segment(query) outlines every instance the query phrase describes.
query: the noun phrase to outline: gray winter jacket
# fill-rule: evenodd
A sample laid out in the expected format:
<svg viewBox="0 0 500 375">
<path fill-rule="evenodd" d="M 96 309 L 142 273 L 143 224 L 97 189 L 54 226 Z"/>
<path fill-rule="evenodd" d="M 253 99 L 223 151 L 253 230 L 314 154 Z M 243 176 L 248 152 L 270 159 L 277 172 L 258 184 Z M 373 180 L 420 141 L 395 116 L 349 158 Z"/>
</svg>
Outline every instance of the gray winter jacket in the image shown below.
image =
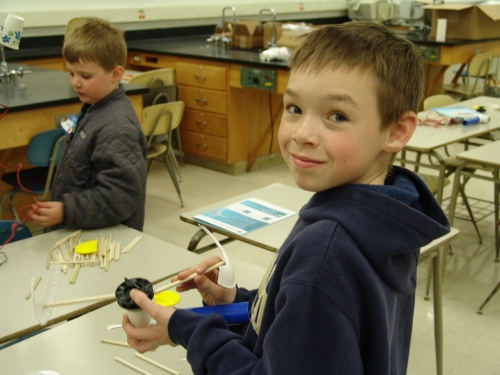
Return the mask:
<svg viewBox="0 0 500 375">
<path fill-rule="evenodd" d="M 145 194 L 147 167 L 147 145 L 139 121 L 123 87 L 121 85 L 118 89 L 94 105 L 84 104 L 79 114 L 75 130 L 67 136 L 63 152 L 53 181 L 51 201 L 63 201 L 64 218 L 62 223 L 48 228 L 49 231 L 64 227 L 82 229 L 100 228 L 121 224 L 142 231 L 144 222 Z"/>
</svg>

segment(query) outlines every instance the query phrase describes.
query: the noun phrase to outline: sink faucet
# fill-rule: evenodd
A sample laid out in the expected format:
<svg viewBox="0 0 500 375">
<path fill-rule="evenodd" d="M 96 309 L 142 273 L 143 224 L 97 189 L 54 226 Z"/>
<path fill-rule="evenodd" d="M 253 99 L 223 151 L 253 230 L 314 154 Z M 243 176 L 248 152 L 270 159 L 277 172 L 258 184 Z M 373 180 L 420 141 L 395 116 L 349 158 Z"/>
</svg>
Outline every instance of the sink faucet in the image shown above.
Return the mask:
<svg viewBox="0 0 500 375">
<path fill-rule="evenodd" d="M 267 43 L 269 47 L 275 47 L 276 45 L 276 13 L 274 9 L 272 8 L 264 8 L 259 11 L 258 20 L 258 24 L 259 30 L 262 25 L 262 14 L 265 12 L 270 12 L 272 15 L 273 19 L 273 23 L 271 41 L 268 41 Z"/>
<path fill-rule="evenodd" d="M 232 40 L 231 38 L 227 38 L 225 35 L 225 11 L 227 10 L 231 10 L 233 14 L 232 29 L 233 27 L 233 36 L 234 36 L 236 25 L 236 11 L 235 7 L 224 7 L 222 11 L 222 31 L 221 40 L 222 48 L 225 48 L 226 44 L 230 43 Z"/>
</svg>

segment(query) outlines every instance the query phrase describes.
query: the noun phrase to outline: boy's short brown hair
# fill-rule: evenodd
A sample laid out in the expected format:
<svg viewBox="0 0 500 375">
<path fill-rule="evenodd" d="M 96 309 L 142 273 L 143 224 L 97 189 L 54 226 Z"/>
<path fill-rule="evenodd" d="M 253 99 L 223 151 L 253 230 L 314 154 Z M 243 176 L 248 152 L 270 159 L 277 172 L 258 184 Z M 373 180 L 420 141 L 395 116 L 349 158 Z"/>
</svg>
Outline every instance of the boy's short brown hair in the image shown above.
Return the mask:
<svg viewBox="0 0 500 375">
<path fill-rule="evenodd" d="M 417 47 L 412 43 L 404 39 L 382 25 L 367 21 L 354 21 L 341 24 L 321 27 L 307 34 L 301 44 L 290 59 L 290 70 L 312 70 L 318 72 L 326 68 L 335 69 L 341 66 L 345 68 L 360 68 L 372 71 L 378 81 L 377 96 L 379 112 L 381 117 L 382 129 L 389 128 L 398 122 L 406 111 L 418 112 L 424 86 L 423 82 L 423 64 L 421 54 Z"/>
<path fill-rule="evenodd" d="M 124 36 L 124 32 L 120 29 L 112 25 L 107 21 L 94 17 L 88 17 L 82 25 L 74 29 L 69 31 L 65 38 L 63 48 L 63 58 L 70 63 L 74 63 L 79 61 L 90 62 L 94 62 L 103 68 L 107 72 L 111 72 L 117 65 L 125 67 L 127 55 L 127 48 Z"/>
</svg>

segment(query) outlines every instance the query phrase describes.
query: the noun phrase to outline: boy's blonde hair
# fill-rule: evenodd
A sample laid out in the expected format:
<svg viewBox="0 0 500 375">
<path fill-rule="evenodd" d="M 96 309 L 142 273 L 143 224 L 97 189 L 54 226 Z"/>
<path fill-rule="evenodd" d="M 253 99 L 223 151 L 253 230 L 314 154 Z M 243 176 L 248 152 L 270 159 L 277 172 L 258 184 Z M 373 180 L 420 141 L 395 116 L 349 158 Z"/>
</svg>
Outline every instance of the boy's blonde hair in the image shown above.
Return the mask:
<svg viewBox="0 0 500 375">
<path fill-rule="evenodd" d="M 63 58 L 70 63 L 81 62 L 94 62 L 103 68 L 107 72 L 111 72 L 117 65 L 125 67 L 127 56 L 127 48 L 124 36 L 124 32 L 120 29 L 112 25 L 107 21 L 94 17 L 88 17 L 82 25 L 74 29 L 69 31 L 65 38 L 63 48 Z"/>
<path fill-rule="evenodd" d="M 418 112 L 424 86 L 423 82 L 423 63 L 420 51 L 414 44 L 404 39 L 382 25 L 367 21 L 353 21 L 342 24 L 325 26 L 308 33 L 301 44 L 290 59 L 290 71 L 299 70 L 319 72 L 325 68 L 336 69 L 340 67 L 352 69 L 358 68 L 372 71 L 378 81 L 377 97 L 379 111 L 383 130 L 389 128 L 398 122 L 406 111 Z"/>
</svg>

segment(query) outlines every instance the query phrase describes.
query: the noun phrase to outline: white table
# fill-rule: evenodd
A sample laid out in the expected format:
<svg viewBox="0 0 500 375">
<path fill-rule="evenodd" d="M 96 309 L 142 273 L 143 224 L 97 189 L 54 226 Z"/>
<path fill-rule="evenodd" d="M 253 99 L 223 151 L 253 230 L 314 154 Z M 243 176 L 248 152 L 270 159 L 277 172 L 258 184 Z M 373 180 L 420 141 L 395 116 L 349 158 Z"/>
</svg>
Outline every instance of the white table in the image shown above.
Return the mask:
<svg viewBox="0 0 500 375">
<path fill-rule="evenodd" d="M 109 294 L 113 294 L 124 278 L 143 277 L 154 283 L 170 278 L 175 273 L 198 263 L 199 257 L 183 249 L 122 225 L 116 227 L 85 231 L 81 235 L 81 240 L 96 239 L 100 234 L 107 235 L 112 234 L 112 240 L 121 243 L 122 250 L 139 235 L 144 236 L 129 253 L 120 255 L 120 260 L 111 262 L 107 272 L 98 266 L 91 267 L 87 265 L 81 268 L 75 284 L 69 282 L 73 270 L 69 267 L 67 275 L 61 273 L 56 301 Z M 0 267 L 0 300 L 3 301 L 0 311 L 0 344 L 41 329 L 35 316 L 32 298 L 26 300 L 26 295 L 30 291 L 31 277 L 43 276 L 35 292 L 37 302 L 43 299 L 48 286 L 49 271 L 46 267 L 48 251 L 52 245 L 72 232 L 71 230 L 59 230 L 6 245 L 4 250 L 8 257 L 8 261 Z M 112 302 L 112 300 L 90 302 L 54 307 L 48 326 L 80 315 Z"/>
<path fill-rule="evenodd" d="M 139 373 L 116 361 L 116 356 L 153 374 L 170 374 L 134 356 L 134 348 L 101 343 L 101 339 L 127 342 L 126 335 L 122 328 L 108 330 L 107 325 L 121 323 L 124 310 L 119 307 L 117 303 L 113 303 L 43 332 L 0 351 L 0 374 L 5 375 L 23 375 L 25 369 L 40 371 L 45 370 L 52 370 L 61 375 L 80 375 L 97 374 L 116 375 L 137 374 Z M 184 375 L 192 374 L 189 363 L 182 359 L 186 358 L 186 350 L 180 346 L 175 347 L 163 346 L 152 352 L 145 353 L 144 355 Z M 199 295 L 195 291 L 183 294 L 178 307 L 195 307 L 201 305 Z"/>
<path fill-rule="evenodd" d="M 197 226 L 198 222 L 193 219 L 194 216 L 200 214 L 220 208 L 250 198 L 257 198 L 281 207 L 297 212 L 304 206 L 313 194 L 313 193 L 294 187 L 278 183 L 250 192 L 190 211 L 181 214 L 180 219 L 184 221 Z M 276 253 L 290 232 L 297 219 L 296 215 L 267 226 L 259 230 L 240 235 L 206 224 L 211 231 L 219 233 L 229 238 L 229 240 L 238 240 Z M 188 247 L 188 250 L 195 251 L 199 242 L 205 235 L 203 231 L 198 231 L 193 237 Z"/>
<path fill-rule="evenodd" d="M 496 141 L 461 153 L 459 153 L 456 157 L 464 162 L 456 169 L 450 201 L 449 217 L 450 225 L 454 222 L 457 198 L 458 193 L 461 187 L 460 180 L 460 176 L 467 176 L 484 180 L 489 181 L 494 183 L 494 219 L 493 219 L 495 234 L 495 262 L 499 262 L 500 245 L 499 224 L 499 210 L 500 180 L 499 176 L 500 162 L 500 141 Z M 493 169 L 492 176 L 486 176 L 470 170 L 464 170 L 470 164 L 480 165 L 484 167 L 488 167 Z M 480 315 L 484 306 L 500 287 L 500 282 L 477 310 Z"/>
<path fill-rule="evenodd" d="M 124 310 L 119 307 L 117 303 L 112 303 L 79 317 L 55 326 L 28 339 L 15 344 L 0 351 L 0 374 L 5 375 L 24 375 L 24 369 L 57 371 L 60 375 L 81 375 L 96 374 L 117 375 L 136 374 L 138 373 L 113 359 L 117 356 L 153 374 L 169 374 L 134 356 L 135 350 L 131 348 L 102 343 L 101 339 L 126 342 L 126 334 L 121 328 L 107 330 L 107 325 L 120 324 Z M 183 347 L 161 346 L 154 352 L 149 352 L 144 355 L 184 375 L 192 374 L 190 366 L 184 359 L 187 353 Z M 252 289 L 258 287 L 266 271 L 264 268 L 236 260 L 232 260 L 238 284 Z M 199 255 L 176 248 L 177 261 L 171 261 L 167 258 L 163 264 L 165 273 L 173 274 L 178 270 L 179 262 L 195 264 L 203 258 Z M 181 293 L 181 300 L 176 306 L 180 308 L 202 306 L 201 298 L 196 290 Z M 163 242 L 159 249 L 169 254 L 171 249 Z M 170 281 L 164 281 L 157 285 L 161 287 Z"/>
<path fill-rule="evenodd" d="M 445 162 L 443 157 L 436 149 L 443 147 L 472 138 L 484 135 L 496 130 L 500 130 L 500 111 L 491 108 L 491 104 L 500 105 L 500 99 L 491 97 L 478 97 L 454 104 L 446 107 L 464 107 L 473 108 L 474 105 L 484 105 L 487 109 L 486 114 L 490 116 L 490 120 L 488 124 L 477 124 L 465 126 L 461 125 L 441 126 L 436 127 L 421 125 L 417 127 L 413 135 L 406 145 L 403 151 L 412 151 L 426 154 L 437 159 L 438 164 L 430 164 L 417 161 L 408 160 L 403 156 L 399 161 L 404 164 L 405 163 L 424 166 L 428 168 L 437 169 L 439 172 L 439 182 L 436 197 L 437 201 L 441 204 L 445 178 Z M 419 113 L 419 117 L 425 116 L 429 111 Z"/>
</svg>

